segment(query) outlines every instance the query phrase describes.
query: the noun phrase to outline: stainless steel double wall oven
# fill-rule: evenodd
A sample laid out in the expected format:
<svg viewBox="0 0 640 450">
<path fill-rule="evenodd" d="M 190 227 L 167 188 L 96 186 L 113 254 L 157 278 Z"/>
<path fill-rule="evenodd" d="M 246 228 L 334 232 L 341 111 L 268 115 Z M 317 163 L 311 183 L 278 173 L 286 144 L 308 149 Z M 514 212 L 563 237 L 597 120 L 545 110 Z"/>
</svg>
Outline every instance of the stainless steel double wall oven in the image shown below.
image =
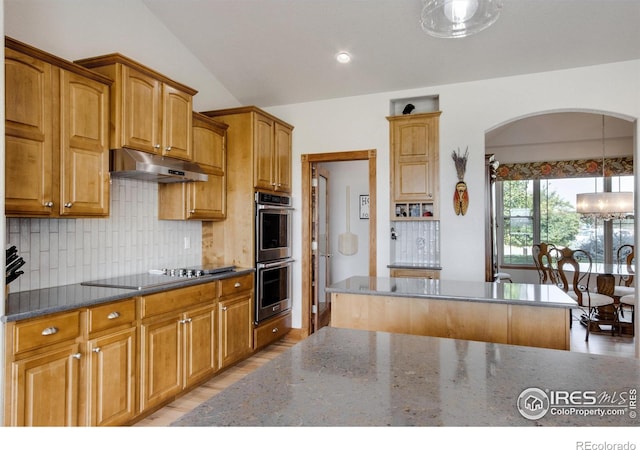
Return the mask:
<svg viewBox="0 0 640 450">
<path fill-rule="evenodd" d="M 292 262 L 292 214 L 291 197 L 285 195 L 257 192 L 255 197 L 256 243 L 256 294 L 255 321 L 258 323 L 291 309 L 292 300 L 291 296 Z"/>
</svg>

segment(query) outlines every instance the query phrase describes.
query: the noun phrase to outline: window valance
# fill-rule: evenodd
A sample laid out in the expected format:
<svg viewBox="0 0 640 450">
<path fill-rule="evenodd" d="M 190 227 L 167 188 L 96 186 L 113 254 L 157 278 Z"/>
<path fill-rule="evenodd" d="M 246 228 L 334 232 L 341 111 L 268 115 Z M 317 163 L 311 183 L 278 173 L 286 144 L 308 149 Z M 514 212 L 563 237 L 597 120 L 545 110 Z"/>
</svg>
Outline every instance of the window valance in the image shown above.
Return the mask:
<svg viewBox="0 0 640 450">
<path fill-rule="evenodd" d="M 500 164 L 497 170 L 497 181 L 566 178 L 593 177 L 602 175 L 602 159 L 598 160 L 594 159 L 583 159 L 579 160 L 521 163 L 512 163 Z M 633 175 L 633 157 L 605 158 L 605 176 L 616 176 Z"/>
</svg>

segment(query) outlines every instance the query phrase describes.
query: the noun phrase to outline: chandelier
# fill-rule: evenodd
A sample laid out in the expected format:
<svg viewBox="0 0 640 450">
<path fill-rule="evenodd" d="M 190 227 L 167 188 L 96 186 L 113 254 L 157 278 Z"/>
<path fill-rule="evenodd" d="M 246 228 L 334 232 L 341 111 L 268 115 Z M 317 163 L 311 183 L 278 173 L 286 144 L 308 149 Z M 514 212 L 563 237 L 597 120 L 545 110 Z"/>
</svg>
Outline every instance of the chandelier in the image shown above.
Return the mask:
<svg viewBox="0 0 640 450">
<path fill-rule="evenodd" d="M 497 20 L 500 14 L 503 2 L 502 0 L 423 0 L 424 4 L 420 21 L 422 29 L 431 36 L 442 38 L 458 38 L 468 36 L 479 32 L 487 28 Z"/>
<path fill-rule="evenodd" d="M 577 194 L 576 201 L 576 210 L 579 214 L 596 219 L 611 220 L 621 220 L 632 214 L 634 210 L 634 197 L 633 192 L 597 192 L 595 193 L 587 193 Z M 605 177 L 605 127 L 604 122 L 605 118 L 603 114 L 602 119 L 602 166 L 603 188 Z"/>
</svg>

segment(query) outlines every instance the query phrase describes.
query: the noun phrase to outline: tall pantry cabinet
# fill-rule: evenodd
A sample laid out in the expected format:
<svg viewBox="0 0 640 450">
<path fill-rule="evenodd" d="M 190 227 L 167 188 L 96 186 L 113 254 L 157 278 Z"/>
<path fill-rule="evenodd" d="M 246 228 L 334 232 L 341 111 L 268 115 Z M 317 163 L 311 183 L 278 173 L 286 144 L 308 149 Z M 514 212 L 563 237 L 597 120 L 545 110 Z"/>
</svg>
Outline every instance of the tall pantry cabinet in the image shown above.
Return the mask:
<svg viewBox="0 0 640 450">
<path fill-rule="evenodd" d="M 228 263 L 243 267 L 255 267 L 255 217 L 254 213 L 255 195 L 257 191 L 288 195 L 291 191 L 292 126 L 256 107 L 252 106 L 221 110 L 201 113 L 228 125 L 227 134 L 227 219 L 219 222 L 203 222 L 203 263 Z M 253 331 L 253 346 L 255 350 L 279 339 L 291 329 L 291 311 L 256 325 Z M 233 311 L 240 315 L 242 323 L 245 319 L 241 315 L 245 308 L 232 308 L 230 304 L 228 309 L 220 314 L 230 315 Z M 229 342 L 230 348 L 243 346 Z M 230 350 L 229 355 L 233 356 L 236 351 Z M 221 360 L 227 359 L 225 355 L 221 355 Z"/>
</svg>

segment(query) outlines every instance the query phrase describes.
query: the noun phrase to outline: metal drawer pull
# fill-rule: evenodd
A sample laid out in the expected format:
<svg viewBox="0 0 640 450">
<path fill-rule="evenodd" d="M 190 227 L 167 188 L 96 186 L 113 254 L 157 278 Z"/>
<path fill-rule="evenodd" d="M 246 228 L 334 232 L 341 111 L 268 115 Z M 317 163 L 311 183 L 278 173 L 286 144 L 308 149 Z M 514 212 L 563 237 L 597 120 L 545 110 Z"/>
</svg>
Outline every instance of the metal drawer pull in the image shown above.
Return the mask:
<svg viewBox="0 0 640 450">
<path fill-rule="evenodd" d="M 234 286 L 236 288 L 237 288 L 241 287 L 241 283 L 240 282 L 236 282 Z"/>
<path fill-rule="evenodd" d="M 227 309 L 226 305 L 225 307 L 224 305 L 222 308 L 223 311 L 226 311 Z"/>
<path fill-rule="evenodd" d="M 97 347 L 94 349 L 93 350 L 94 353 L 99 353 L 101 350 L 101 348 L 99 347 Z"/>
<path fill-rule="evenodd" d="M 183 319 L 179 321 L 180 324 L 184 324 L 189 323 L 192 321 L 192 318 L 186 318 L 188 319 Z"/>
<path fill-rule="evenodd" d="M 275 333 L 276 333 L 280 330 L 276 327 L 274 328 L 273 328 L 272 332 Z"/>
<path fill-rule="evenodd" d="M 59 331 L 58 328 L 54 327 L 47 327 L 49 328 L 45 328 L 41 333 L 42 336 L 47 336 L 55 334 Z"/>
<path fill-rule="evenodd" d="M 78 360 L 81 359 L 81 353 L 76 353 L 72 355 L 73 358 Z"/>
<path fill-rule="evenodd" d="M 109 313 L 107 317 L 110 320 L 116 319 L 120 317 L 120 313 L 116 311 Z"/>
</svg>

